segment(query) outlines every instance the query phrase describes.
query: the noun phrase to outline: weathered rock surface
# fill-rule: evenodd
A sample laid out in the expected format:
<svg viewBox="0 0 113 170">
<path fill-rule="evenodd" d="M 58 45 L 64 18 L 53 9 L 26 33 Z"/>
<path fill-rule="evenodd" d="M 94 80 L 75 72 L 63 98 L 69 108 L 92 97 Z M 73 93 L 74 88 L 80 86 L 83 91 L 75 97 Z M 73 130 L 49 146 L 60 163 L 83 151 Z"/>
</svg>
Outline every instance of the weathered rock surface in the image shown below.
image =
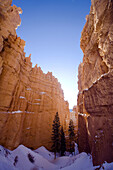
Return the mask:
<svg viewBox="0 0 113 170">
<path fill-rule="evenodd" d="M 57 79 L 53 76 L 51 72 L 44 74 L 41 69 L 42 68 L 36 66 L 32 69 L 31 56 L 25 57 L 24 47 L 26 42 L 16 35 L 16 29 L 21 22 L 19 14 L 23 11 L 15 6 L 11 6 L 12 0 L 0 0 L 0 144 L 10 149 L 14 149 L 16 147 L 20 144 L 22 144 L 28 147 L 36 148 L 42 145 L 50 149 L 51 143 L 50 144 L 51 136 L 51 130 L 54 116 L 58 110 L 60 121 L 66 130 L 67 128 L 67 124 L 66 122 L 69 118 L 69 107 L 68 102 L 64 102 L 64 95 L 60 84 Z"/>
<path fill-rule="evenodd" d="M 74 126 L 75 134 L 77 134 L 78 128 L 78 113 L 77 106 L 74 106 L 72 111 L 70 113 L 70 119 L 74 120 L 73 121 Z"/>
<path fill-rule="evenodd" d="M 78 98 L 78 108 L 79 116 L 78 120 L 79 142 L 79 151 L 91 152 L 93 156 L 93 161 L 95 165 L 103 163 L 105 161 L 109 162 L 113 161 L 113 0 L 101 0 L 103 1 L 96 0 L 92 0 L 92 3 L 89 16 L 86 17 L 86 23 L 82 32 L 81 39 L 81 47 L 84 53 L 83 62 L 79 65 L 78 74 L 78 87 L 79 91 Z"/>
</svg>

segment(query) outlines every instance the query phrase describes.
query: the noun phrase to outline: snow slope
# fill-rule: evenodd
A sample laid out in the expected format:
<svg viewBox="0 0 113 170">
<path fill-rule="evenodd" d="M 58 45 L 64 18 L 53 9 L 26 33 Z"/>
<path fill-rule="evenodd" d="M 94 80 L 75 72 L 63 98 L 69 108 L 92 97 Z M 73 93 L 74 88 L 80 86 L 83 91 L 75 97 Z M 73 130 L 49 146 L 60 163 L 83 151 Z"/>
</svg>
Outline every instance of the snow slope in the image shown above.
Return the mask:
<svg viewBox="0 0 113 170">
<path fill-rule="evenodd" d="M 69 165 L 68 165 L 64 168 L 61 170 L 94 170 L 94 168 L 92 162 L 92 157 L 91 156 L 86 154 L 87 153 L 82 152 L 84 153 L 81 153 L 74 157 L 73 162 Z"/>
<path fill-rule="evenodd" d="M 55 159 L 54 161 L 54 157 L 53 153 L 50 152 L 44 147 L 43 146 L 33 151 L 22 145 L 19 146 L 19 147 L 12 151 L 10 151 L 1 146 L 0 147 L 0 170 L 61 170 L 59 169 L 66 170 L 93 170 L 99 167 L 100 166 L 94 167 L 93 167 L 91 155 L 87 155 L 85 152 L 81 153 L 74 156 L 70 155 L 70 156 L 57 157 L 56 161 Z M 105 170 L 113 170 L 113 163 L 108 164 L 106 161 L 102 166 L 103 166 Z M 100 170 L 104 169 L 101 166 Z"/>
<path fill-rule="evenodd" d="M 42 156 L 37 153 L 36 153 L 33 151 L 22 145 L 19 146 L 19 147 L 12 152 L 12 156 L 14 159 L 17 155 L 18 157 L 18 161 L 16 165 L 16 169 L 17 168 L 21 170 L 30 170 L 34 168 L 48 170 L 53 170 L 57 169 L 57 166 L 51 163 L 46 159 Z M 31 162 L 28 157 L 28 154 L 30 154 L 34 161 L 33 163 L 33 161 Z"/>
<path fill-rule="evenodd" d="M 53 160 L 54 158 L 54 154 L 53 153 L 48 151 L 44 146 L 41 147 L 33 151 L 37 153 L 38 153 L 42 156 L 49 161 Z"/>
</svg>

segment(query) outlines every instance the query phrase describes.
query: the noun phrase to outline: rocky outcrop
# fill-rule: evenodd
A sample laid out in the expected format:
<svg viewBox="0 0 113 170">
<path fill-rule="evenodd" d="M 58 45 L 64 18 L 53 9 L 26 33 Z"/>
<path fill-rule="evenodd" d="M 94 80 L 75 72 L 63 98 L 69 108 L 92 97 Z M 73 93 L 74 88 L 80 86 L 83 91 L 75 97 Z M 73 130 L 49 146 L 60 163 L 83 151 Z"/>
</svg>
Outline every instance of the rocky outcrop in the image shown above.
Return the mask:
<svg viewBox="0 0 113 170">
<path fill-rule="evenodd" d="M 51 72 L 44 74 L 40 67 L 34 66 L 36 67 L 32 68 L 31 55 L 29 57 L 25 57 L 24 47 L 25 45 L 25 41 L 16 36 L 16 29 L 21 22 L 19 14 L 23 11 L 15 6 L 11 6 L 12 0 L 0 0 L 0 144 L 10 149 L 15 149 L 20 143 L 28 147 L 36 148 L 43 145 L 50 149 L 51 143 L 51 133 L 52 123 L 55 115 L 58 110 L 61 123 L 66 130 L 67 126 L 66 120 L 70 119 L 69 116 L 69 107 L 68 102 L 64 102 L 64 95 L 60 84 L 57 79 L 53 76 Z"/>
<path fill-rule="evenodd" d="M 72 111 L 70 113 L 70 119 L 74 120 L 73 121 L 75 134 L 77 135 L 78 127 L 78 115 L 77 106 L 74 106 Z"/>
<path fill-rule="evenodd" d="M 81 39 L 81 47 L 84 53 L 83 62 L 79 65 L 78 74 L 78 87 L 79 91 L 78 98 L 78 112 L 79 116 L 78 121 L 79 143 L 79 150 L 92 153 L 94 165 L 100 164 L 105 161 L 109 162 L 113 161 L 113 85 L 112 87 L 113 81 L 113 0 L 101 0 L 103 1 L 96 0 L 92 0 L 92 3 L 89 16 L 86 17 L 86 23 L 82 32 Z"/>
</svg>

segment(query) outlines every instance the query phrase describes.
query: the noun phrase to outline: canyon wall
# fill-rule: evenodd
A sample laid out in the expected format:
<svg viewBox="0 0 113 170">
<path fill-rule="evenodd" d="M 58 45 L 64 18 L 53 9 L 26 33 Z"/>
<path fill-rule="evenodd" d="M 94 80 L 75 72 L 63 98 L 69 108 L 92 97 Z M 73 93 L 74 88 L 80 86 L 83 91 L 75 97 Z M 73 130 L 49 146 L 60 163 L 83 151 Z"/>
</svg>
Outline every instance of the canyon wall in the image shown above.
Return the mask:
<svg viewBox="0 0 113 170">
<path fill-rule="evenodd" d="M 70 113 L 70 119 L 74 120 L 73 121 L 75 133 L 76 135 L 78 131 L 78 113 L 77 106 L 74 106 L 72 111 Z"/>
<path fill-rule="evenodd" d="M 15 5 L 11 6 L 13 0 L 0 0 L 0 144 L 10 149 L 14 149 L 20 144 L 36 149 L 38 147 L 42 145 L 50 149 L 51 145 L 51 132 L 53 120 L 56 113 L 58 111 L 60 119 L 61 125 L 63 125 L 66 131 L 70 117 L 69 112 L 69 106 L 68 102 L 64 101 L 64 95 L 60 84 L 57 79 L 53 76 L 51 72 L 44 74 L 40 67 L 34 66 L 36 67 L 32 68 L 31 55 L 29 57 L 25 57 L 24 47 L 26 42 L 16 35 L 16 29 L 20 24 L 21 22 L 19 14 L 23 12 L 21 9 L 16 7 Z"/>
<path fill-rule="evenodd" d="M 84 54 L 83 61 L 79 66 L 78 73 L 78 87 L 79 91 L 78 98 L 78 126 L 79 144 L 79 148 L 80 152 L 84 151 L 88 153 L 92 153 L 94 166 L 103 163 L 104 161 L 111 162 L 113 161 L 113 0 L 92 0 L 91 2 L 92 4 L 90 10 L 90 14 L 86 18 L 86 23 L 82 32 L 81 38 L 80 43 L 81 41 L 81 48 Z"/>
</svg>

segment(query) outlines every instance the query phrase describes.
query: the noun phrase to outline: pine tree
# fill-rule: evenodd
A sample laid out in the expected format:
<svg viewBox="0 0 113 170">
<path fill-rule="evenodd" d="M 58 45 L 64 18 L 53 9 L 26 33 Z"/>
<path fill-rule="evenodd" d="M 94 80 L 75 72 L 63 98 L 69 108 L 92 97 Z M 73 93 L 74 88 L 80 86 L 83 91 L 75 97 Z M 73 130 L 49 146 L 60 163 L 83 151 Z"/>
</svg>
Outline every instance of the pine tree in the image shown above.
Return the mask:
<svg viewBox="0 0 113 170">
<path fill-rule="evenodd" d="M 55 117 L 56 118 L 54 118 L 52 126 L 53 126 L 52 129 L 52 137 L 51 138 L 53 143 L 52 146 L 52 151 L 53 151 L 55 155 L 55 160 L 56 158 L 56 153 L 59 152 L 60 152 L 60 121 L 59 116 L 57 111 Z"/>
<path fill-rule="evenodd" d="M 68 128 L 69 136 L 69 141 L 70 153 L 74 152 L 75 151 L 74 148 L 74 142 L 75 138 L 74 127 L 72 119 L 71 119 L 69 123 L 69 130 Z"/>
<path fill-rule="evenodd" d="M 61 137 L 60 146 L 61 156 L 64 156 L 64 152 L 66 151 L 66 143 L 64 131 L 62 126 L 61 128 Z"/>
</svg>

